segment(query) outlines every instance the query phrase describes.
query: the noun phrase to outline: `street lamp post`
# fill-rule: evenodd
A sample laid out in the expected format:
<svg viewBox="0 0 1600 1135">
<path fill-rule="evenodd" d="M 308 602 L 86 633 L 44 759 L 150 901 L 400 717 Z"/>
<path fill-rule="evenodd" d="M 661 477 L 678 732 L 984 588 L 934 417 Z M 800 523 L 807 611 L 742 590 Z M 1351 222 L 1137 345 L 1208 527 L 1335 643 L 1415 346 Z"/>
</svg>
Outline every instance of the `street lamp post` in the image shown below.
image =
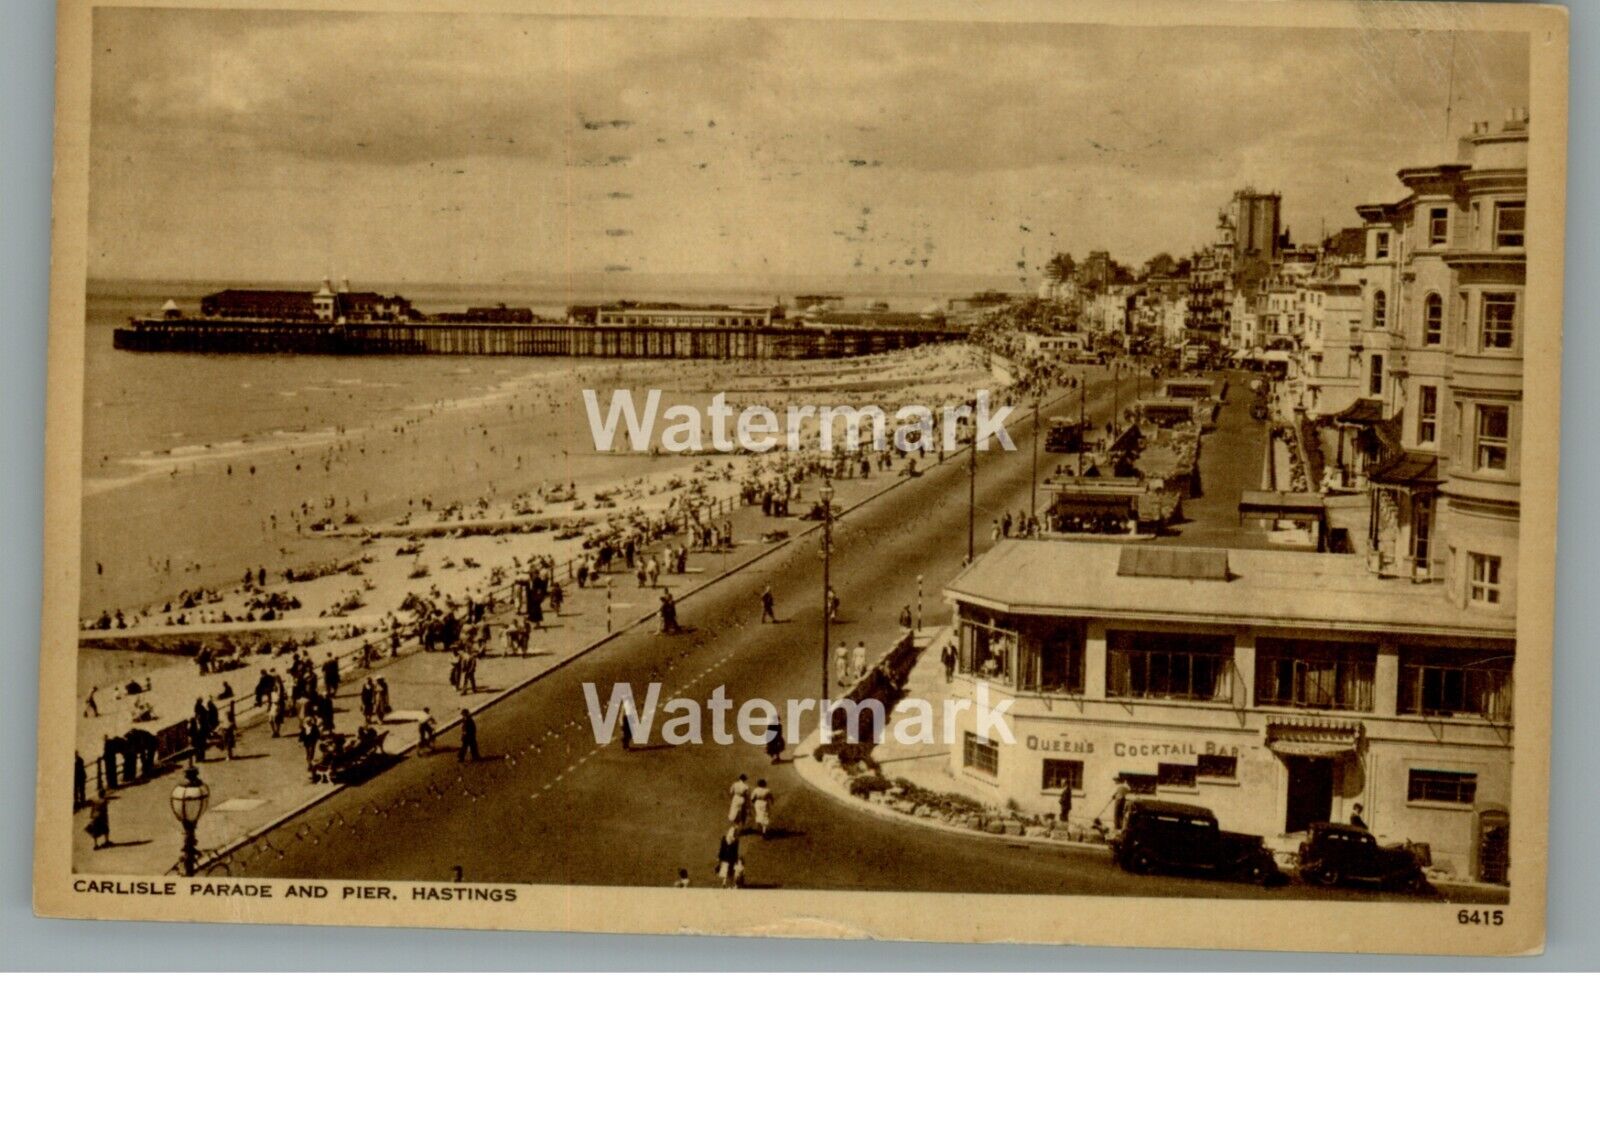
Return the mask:
<svg viewBox="0 0 1600 1135">
<path fill-rule="evenodd" d="M 971 563 L 975 557 L 975 486 L 977 462 L 977 434 L 975 424 L 969 442 L 969 500 L 967 562 Z"/>
<path fill-rule="evenodd" d="M 173 789 L 169 802 L 173 812 L 183 828 L 184 840 L 181 861 L 184 875 L 193 876 L 196 870 L 198 855 L 196 832 L 197 825 L 208 805 L 210 790 L 200 779 L 198 769 L 191 766 L 186 770 L 183 782 Z"/>
<path fill-rule="evenodd" d="M 828 704 L 831 614 L 830 606 L 831 588 L 831 540 L 833 487 L 830 481 L 825 480 L 819 492 L 824 516 L 823 531 L 822 641 L 821 666 L 821 698 L 819 702 L 819 743 L 816 758 L 821 759 L 821 742 L 827 741 L 829 726 Z"/>
</svg>

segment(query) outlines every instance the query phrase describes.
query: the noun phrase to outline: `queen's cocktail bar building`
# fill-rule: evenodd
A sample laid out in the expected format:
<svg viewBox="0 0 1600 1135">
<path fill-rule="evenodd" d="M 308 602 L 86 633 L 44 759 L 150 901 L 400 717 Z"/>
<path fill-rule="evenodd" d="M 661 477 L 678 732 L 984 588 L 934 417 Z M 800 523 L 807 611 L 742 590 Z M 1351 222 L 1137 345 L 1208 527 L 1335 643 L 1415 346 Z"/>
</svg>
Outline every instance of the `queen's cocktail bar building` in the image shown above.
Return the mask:
<svg viewBox="0 0 1600 1135">
<path fill-rule="evenodd" d="M 990 700 L 1015 699 L 1004 716 L 1012 738 L 983 733 L 974 709 L 958 715 L 950 772 L 976 796 L 1038 812 L 1055 812 L 1063 787 L 1073 789 L 1073 824 L 1110 823 L 1117 790 L 1208 806 L 1226 828 L 1271 836 L 1298 833 L 1316 821 L 1346 821 L 1357 803 L 1379 838 L 1428 843 L 1435 863 L 1465 877 L 1499 876 L 1504 860 L 1483 863 L 1486 825 L 1503 836 L 1509 819 L 1515 634 L 1506 608 L 1458 601 L 1445 589 L 1376 575 L 1356 556 L 1063 540 L 1008 540 L 977 559 L 945 591 L 954 608 L 959 658 L 954 697 L 975 697 L 978 682 L 990 683 Z"/>
</svg>

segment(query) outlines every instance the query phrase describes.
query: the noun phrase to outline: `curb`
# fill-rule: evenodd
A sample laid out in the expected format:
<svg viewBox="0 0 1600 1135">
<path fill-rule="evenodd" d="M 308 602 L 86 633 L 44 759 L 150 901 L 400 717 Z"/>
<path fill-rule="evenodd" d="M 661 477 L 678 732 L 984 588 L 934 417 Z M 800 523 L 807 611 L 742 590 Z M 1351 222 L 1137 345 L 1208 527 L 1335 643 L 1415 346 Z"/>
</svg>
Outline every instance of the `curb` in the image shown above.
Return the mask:
<svg viewBox="0 0 1600 1135">
<path fill-rule="evenodd" d="M 898 822 L 945 834 L 1012 843 L 1025 843 L 1071 852 L 1080 852 L 1110 858 L 1111 848 L 1105 845 L 1022 835 L 1008 835 L 979 831 L 945 824 L 930 818 L 908 815 L 853 795 L 844 787 L 823 772 L 825 766 L 812 758 L 817 734 L 813 733 L 796 749 L 792 763 L 799 779 L 810 788 L 850 807 L 881 819 Z"/>
</svg>

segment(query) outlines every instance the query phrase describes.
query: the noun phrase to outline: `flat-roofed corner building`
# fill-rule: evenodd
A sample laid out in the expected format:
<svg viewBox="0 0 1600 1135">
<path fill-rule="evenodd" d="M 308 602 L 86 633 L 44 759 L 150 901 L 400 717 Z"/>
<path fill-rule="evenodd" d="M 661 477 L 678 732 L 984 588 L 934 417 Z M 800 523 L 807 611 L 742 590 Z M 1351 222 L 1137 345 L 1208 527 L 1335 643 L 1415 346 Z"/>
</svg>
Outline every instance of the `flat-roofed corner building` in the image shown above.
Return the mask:
<svg viewBox="0 0 1600 1135">
<path fill-rule="evenodd" d="M 1011 733 L 983 729 L 975 709 L 959 713 L 950 771 L 976 797 L 1040 812 L 1054 811 L 1064 785 L 1073 787 L 1077 823 L 1101 817 L 1109 827 L 1117 788 L 1208 806 L 1228 828 L 1271 836 L 1302 831 L 1315 820 L 1345 820 L 1358 802 L 1378 836 L 1428 843 L 1436 861 L 1462 874 L 1497 877 L 1504 860 L 1484 861 L 1484 826 L 1504 824 L 1509 813 L 1514 620 L 1503 606 L 1456 604 L 1443 589 L 1375 575 L 1358 556 L 1051 540 L 1003 541 L 957 576 L 945 591 L 955 610 L 959 661 L 953 696 L 972 698 L 988 682 L 990 702 L 1015 699 L 1002 715 Z"/>
</svg>

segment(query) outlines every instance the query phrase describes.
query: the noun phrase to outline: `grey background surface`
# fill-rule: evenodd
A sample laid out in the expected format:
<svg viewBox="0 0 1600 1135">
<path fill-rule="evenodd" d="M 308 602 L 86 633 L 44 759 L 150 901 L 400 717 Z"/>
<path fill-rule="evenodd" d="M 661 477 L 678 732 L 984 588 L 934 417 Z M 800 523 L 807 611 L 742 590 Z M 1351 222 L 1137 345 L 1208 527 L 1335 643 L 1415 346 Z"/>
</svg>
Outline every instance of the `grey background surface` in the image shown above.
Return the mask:
<svg viewBox="0 0 1600 1135">
<path fill-rule="evenodd" d="M 0 970 L 75 970 L 877 970 L 1594 970 L 1600 963 L 1600 836 L 1593 818 L 1600 803 L 1600 766 L 1589 739 L 1600 735 L 1600 699 L 1593 696 L 1600 652 L 1594 633 L 1600 600 L 1591 572 L 1600 555 L 1600 457 L 1590 433 L 1600 425 L 1600 323 L 1594 317 L 1600 270 L 1596 207 L 1600 192 L 1600 136 L 1593 113 L 1600 100 L 1599 0 L 1573 0 L 1560 537 L 1552 787 L 1550 897 L 1547 953 L 1534 959 L 1497 960 L 1049 947 L 980 947 L 887 943 L 835 943 L 658 937 L 73 922 L 36 919 L 31 913 L 30 889 L 42 544 L 42 485 L 54 47 L 53 0 L 10 0 L 0 49 L 0 399 L 0 657 Z"/>
</svg>

